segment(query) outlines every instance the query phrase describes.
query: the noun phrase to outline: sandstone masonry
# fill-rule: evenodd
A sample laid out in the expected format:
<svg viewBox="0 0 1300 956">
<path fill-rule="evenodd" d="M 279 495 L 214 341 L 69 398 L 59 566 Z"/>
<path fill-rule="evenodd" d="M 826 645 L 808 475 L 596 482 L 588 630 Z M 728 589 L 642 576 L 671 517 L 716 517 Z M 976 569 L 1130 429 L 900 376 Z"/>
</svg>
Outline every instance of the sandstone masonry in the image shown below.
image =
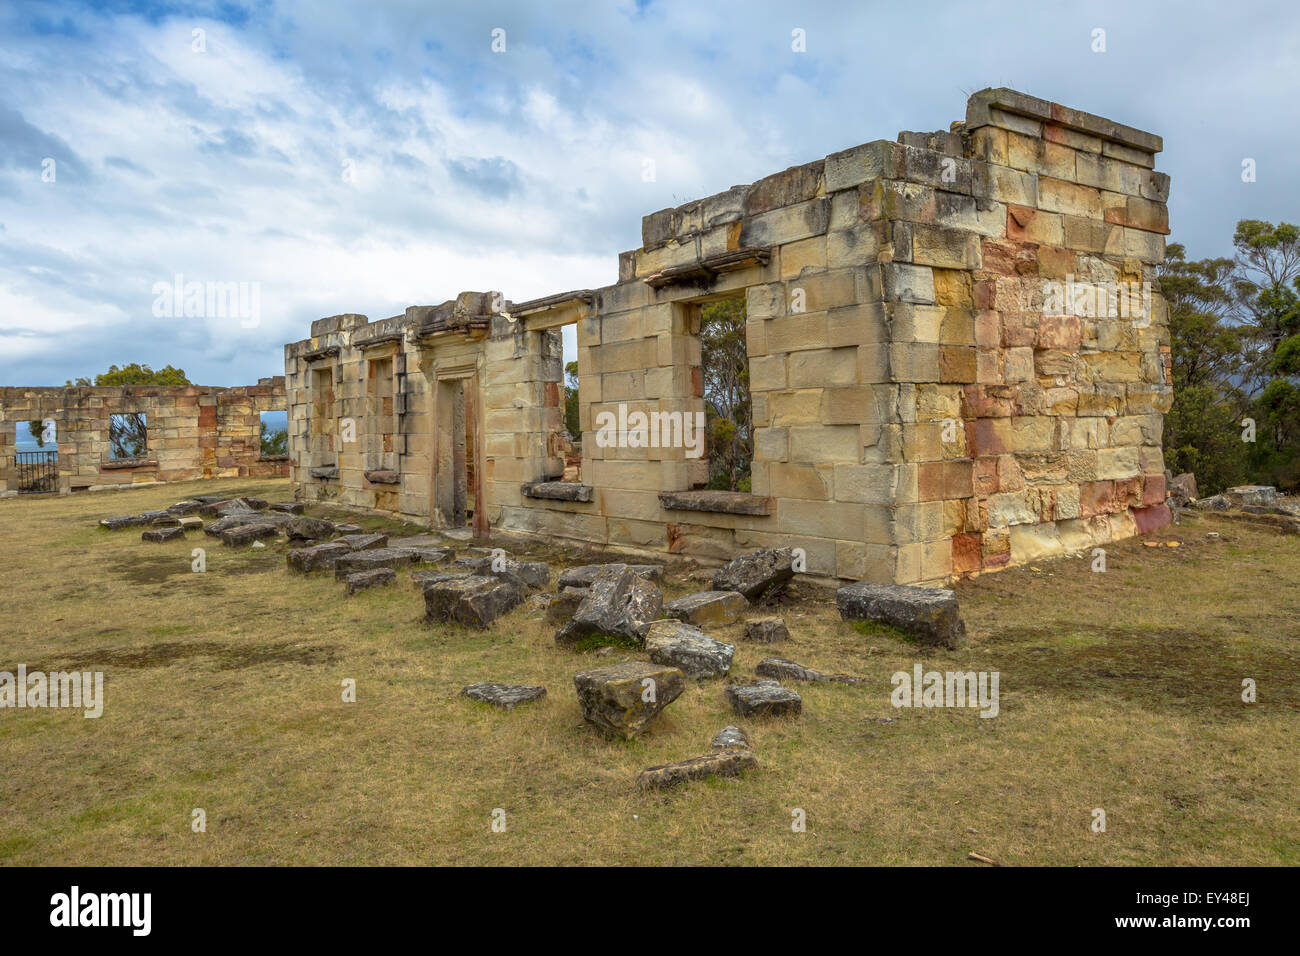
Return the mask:
<svg viewBox="0 0 1300 956">
<path fill-rule="evenodd" d="M 200 386 L 0 387 L 0 489 L 18 492 L 19 474 L 15 461 L 17 429 L 28 427 L 28 422 L 54 421 L 57 444 L 57 486 L 45 490 L 62 492 L 199 478 L 280 476 L 288 474 L 288 459 L 261 456 L 260 412 L 286 409 L 284 378 L 262 378 L 257 385 L 226 388 Z M 110 423 L 113 415 L 143 413 L 147 429 L 147 443 L 143 454 L 135 459 L 113 459 L 110 449 Z"/>
<path fill-rule="evenodd" d="M 1153 170 L 1160 137 L 1012 90 L 977 92 L 950 131 L 900 134 L 897 142 L 875 141 L 643 219 L 641 248 L 621 254 L 616 284 L 517 303 L 487 291 L 376 322 L 351 313 L 315 321 L 309 339 L 285 346 L 292 474 L 297 495 L 425 517 L 437 525 L 496 527 L 648 553 L 723 559 L 757 548 L 801 547 L 813 575 L 882 583 L 931 583 L 1121 538 L 1167 524 L 1161 422 L 1172 401 L 1166 307 L 1156 288 L 1155 267 L 1164 258 L 1169 178 Z M 751 495 L 703 490 L 705 463 L 679 447 L 604 447 L 593 438 L 602 411 L 701 412 L 700 305 L 733 295 L 744 295 L 755 442 Z M 577 325 L 582 463 L 579 481 L 566 478 L 560 327 Z"/>
</svg>

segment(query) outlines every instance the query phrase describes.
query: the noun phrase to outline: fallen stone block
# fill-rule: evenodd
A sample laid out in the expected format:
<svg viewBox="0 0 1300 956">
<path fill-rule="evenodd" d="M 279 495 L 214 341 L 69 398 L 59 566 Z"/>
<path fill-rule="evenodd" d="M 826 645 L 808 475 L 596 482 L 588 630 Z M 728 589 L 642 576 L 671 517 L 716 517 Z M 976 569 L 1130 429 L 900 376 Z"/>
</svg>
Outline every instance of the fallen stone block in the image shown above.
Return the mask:
<svg viewBox="0 0 1300 956">
<path fill-rule="evenodd" d="M 637 661 L 630 661 L 583 671 L 575 675 L 574 684 L 583 718 L 608 736 L 632 739 L 639 735 L 658 714 L 681 694 L 685 687 L 685 678 L 681 671 L 675 668 Z"/>
<path fill-rule="evenodd" d="M 348 523 L 336 525 L 336 531 L 341 534 L 352 534 L 359 533 L 363 530 L 360 526 L 353 524 Z"/>
<path fill-rule="evenodd" d="M 269 506 L 269 502 L 264 499 L 249 496 L 245 496 L 241 499 L 245 505 L 257 511 L 263 511 L 267 510 Z"/>
<path fill-rule="evenodd" d="M 1244 505 L 1272 505 L 1276 500 L 1278 495 L 1276 487 L 1257 485 L 1229 487 L 1222 495 L 1235 506 L 1240 507 Z"/>
<path fill-rule="evenodd" d="M 955 592 L 944 589 L 859 582 L 839 588 L 835 597 L 843 620 L 869 620 L 899 628 L 927 644 L 956 648 L 965 640 L 965 626 L 960 616 Z"/>
<path fill-rule="evenodd" d="M 246 546 L 258 540 L 275 536 L 279 533 L 275 525 L 267 523 L 250 523 L 231 528 L 220 533 L 220 537 L 223 545 L 233 547 Z"/>
<path fill-rule="evenodd" d="M 679 621 L 653 621 L 647 632 L 645 646 L 652 662 L 678 668 L 688 677 L 700 679 L 722 676 L 729 671 L 736 646 L 715 640 L 696 627 Z"/>
<path fill-rule="evenodd" d="M 741 750 L 722 750 L 678 762 L 647 768 L 638 775 L 638 784 L 643 789 L 664 789 L 686 781 L 703 779 L 714 776 L 733 776 L 757 766 L 757 760 L 752 753 Z"/>
<path fill-rule="evenodd" d="M 140 526 L 147 523 L 138 515 L 125 515 L 101 519 L 98 523 L 100 527 L 110 530 L 120 530 L 132 527 Z"/>
<path fill-rule="evenodd" d="M 452 621 L 474 628 L 486 629 L 497 619 L 522 603 L 527 595 L 527 588 L 520 582 L 487 575 L 469 575 L 426 585 L 423 591 L 426 609 L 426 621 L 433 623 Z"/>
<path fill-rule="evenodd" d="M 594 634 L 616 635 L 639 644 L 643 642 L 650 623 L 659 618 L 662 607 L 662 595 L 657 586 L 625 567 L 606 569 L 596 576 L 587 594 L 570 621 L 556 632 L 555 639 L 558 644 L 572 644 Z"/>
<path fill-rule="evenodd" d="M 785 659 L 770 657 L 759 661 L 755 669 L 757 676 L 778 680 L 791 680 L 811 682 L 823 682 L 853 684 L 865 683 L 866 679 L 842 674 L 827 674 L 815 669 Z"/>
<path fill-rule="evenodd" d="M 305 508 L 304 502 L 274 502 L 269 505 L 269 510 L 295 515 L 303 515 Z"/>
<path fill-rule="evenodd" d="M 546 695 L 546 688 L 542 686 L 512 685 L 493 682 L 478 682 L 465 687 L 460 695 L 506 710 L 511 710 L 519 704 L 538 700 Z"/>
<path fill-rule="evenodd" d="M 174 504 L 166 509 L 167 512 L 178 517 L 196 515 L 204 503 L 196 499 L 189 499 Z"/>
<path fill-rule="evenodd" d="M 396 570 L 407 569 L 419 561 L 419 554 L 413 549 L 380 548 L 353 552 L 335 560 L 335 570 L 336 578 L 343 579 L 350 573 L 385 568 Z"/>
<path fill-rule="evenodd" d="M 211 518 L 222 517 L 239 514 L 256 514 L 256 510 L 252 508 L 241 499 L 234 498 L 203 504 L 199 510 L 200 516 Z"/>
<path fill-rule="evenodd" d="M 735 622 L 749 605 L 745 598 L 739 592 L 715 590 L 691 594 L 666 603 L 661 610 L 664 616 L 699 626 L 721 626 Z"/>
<path fill-rule="evenodd" d="M 196 515 L 188 515 L 183 517 L 179 518 L 179 527 L 185 530 L 202 530 L 204 527 L 204 520 Z"/>
<path fill-rule="evenodd" d="M 561 574 L 557 581 L 557 589 L 568 587 L 589 588 L 598 574 L 608 569 L 630 568 L 637 575 L 651 581 L 657 582 L 662 580 L 664 567 L 656 565 L 632 565 L 613 563 L 581 566 L 568 569 Z"/>
<path fill-rule="evenodd" d="M 797 715 L 801 713 L 802 700 L 798 694 L 783 687 L 776 680 L 759 680 L 753 685 L 731 685 L 726 688 L 726 695 L 734 710 L 739 715 L 745 717 L 761 717 Z"/>
<path fill-rule="evenodd" d="M 415 551 L 418 557 L 416 563 L 437 565 L 444 564 L 454 559 L 455 553 L 453 549 L 437 547 L 420 546 L 403 549 Z"/>
<path fill-rule="evenodd" d="M 750 745 L 747 735 L 739 728 L 734 725 L 727 725 L 712 739 L 711 746 L 716 749 L 723 749 L 734 748 L 749 749 Z"/>
<path fill-rule="evenodd" d="M 244 514 L 229 515 L 208 522 L 204 528 L 205 533 L 211 536 L 218 537 L 226 531 L 248 524 L 256 523 L 269 524 L 270 522 L 260 521 L 260 516 L 254 512 L 249 512 Z"/>
<path fill-rule="evenodd" d="M 346 534 L 334 539 L 334 543 L 341 543 L 347 545 L 352 551 L 359 551 L 379 549 L 387 547 L 388 543 L 387 535 L 378 533 Z M 335 529 L 341 531 L 348 526 L 340 525 Z"/>
<path fill-rule="evenodd" d="M 549 582 L 550 566 L 543 562 L 519 561 L 507 556 L 495 569 L 493 557 L 465 557 L 457 559 L 453 562 L 454 566 L 482 574 L 510 574 L 516 576 L 528 586 L 534 588 L 546 587 Z"/>
<path fill-rule="evenodd" d="M 1203 499 L 1199 499 L 1190 503 L 1191 506 L 1199 510 L 1215 512 L 1222 512 L 1230 510 L 1234 507 L 1234 503 L 1222 494 Z"/>
<path fill-rule="evenodd" d="M 715 573 L 712 584 L 714 590 L 739 592 L 750 602 L 780 592 L 794 576 L 792 548 L 778 548 L 758 551 L 740 555 Z"/>
<path fill-rule="evenodd" d="M 286 562 L 289 568 L 297 572 L 308 573 L 315 571 L 333 569 L 335 563 L 338 558 L 351 553 L 349 548 L 336 542 L 329 542 L 290 551 L 286 554 Z"/>
<path fill-rule="evenodd" d="M 194 495 L 191 500 L 197 501 L 202 505 L 217 503 L 231 500 L 230 495 Z"/>
<path fill-rule="evenodd" d="M 410 579 L 421 592 L 426 585 L 473 576 L 469 572 L 458 572 L 436 571 L 418 571 L 411 574 Z"/>
<path fill-rule="evenodd" d="M 286 526 L 286 532 L 291 539 L 306 540 L 323 540 L 332 537 L 336 531 L 333 523 L 327 520 L 303 515 L 292 516 Z"/>
<path fill-rule="evenodd" d="M 391 568 L 377 568 L 372 570 L 360 571 L 349 574 L 344 578 L 349 596 L 366 589 L 392 584 L 396 579 L 396 574 Z"/>
<path fill-rule="evenodd" d="M 167 527 L 147 530 L 142 533 L 142 541 L 158 543 L 175 540 L 183 540 L 184 536 L 184 529 L 178 527 Z"/>
<path fill-rule="evenodd" d="M 150 527 L 161 528 L 174 528 L 180 526 L 180 520 L 177 516 L 170 514 L 164 514 L 154 518 L 150 522 Z"/>
<path fill-rule="evenodd" d="M 765 616 L 748 619 L 745 623 L 746 636 L 748 640 L 760 643 L 771 643 L 784 642 L 790 638 L 787 627 L 783 619 L 778 616 Z"/>
<path fill-rule="evenodd" d="M 547 607 L 546 620 L 551 623 L 560 623 L 571 619 L 589 592 L 589 588 L 573 587 L 566 586 L 562 588 Z"/>
</svg>

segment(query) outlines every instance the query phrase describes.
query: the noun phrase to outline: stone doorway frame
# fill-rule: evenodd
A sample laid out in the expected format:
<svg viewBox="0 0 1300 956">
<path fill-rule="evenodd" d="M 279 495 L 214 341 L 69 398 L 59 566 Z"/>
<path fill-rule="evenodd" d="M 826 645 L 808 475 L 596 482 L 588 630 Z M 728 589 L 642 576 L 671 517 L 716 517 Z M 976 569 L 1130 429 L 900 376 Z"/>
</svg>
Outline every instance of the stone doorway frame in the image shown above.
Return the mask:
<svg viewBox="0 0 1300 956">
<path fill-rule="evenodd" d="M 457 511 L 464 509 L 471 488 L 468 478 L 470 458 L 472 462 L 474 504 L 472 530 L 475 538 L 488 538 L 487 506 L 485 484 L 486 467 L 483 437 L 484 419 L 476 364 L 437 369 L 432 379 L 431 400 L 431 420 L 430 523 L 435 526 L 450 526 Z M 456 388 L 464 402 L 457 417 Z M 450 494 L 450 514 L 445 505 Z M 457 491 L 462 493 L 457 506 Z M 450 468 L 439 466 L 450 462 Z"/>
</svg>

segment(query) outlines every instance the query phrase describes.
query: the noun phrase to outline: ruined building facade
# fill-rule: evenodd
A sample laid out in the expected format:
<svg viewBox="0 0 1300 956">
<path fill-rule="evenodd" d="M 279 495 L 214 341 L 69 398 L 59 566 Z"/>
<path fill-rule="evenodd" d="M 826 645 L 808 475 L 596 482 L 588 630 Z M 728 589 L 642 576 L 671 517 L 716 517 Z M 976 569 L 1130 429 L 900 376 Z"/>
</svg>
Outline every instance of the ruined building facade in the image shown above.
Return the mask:
<svg viewBox="0 0 1300 956">
<path fill-rule="evenodd" d="M 350 313 L 313 322 L 310 338 L 285 347 L 292 475 L 297 496 L 376 508 L 460 526 L 471 510 L 478 528 L 529 532 L 638 552 L 722 559 L 751 548 L 802 547 L 809 573 L 832 578 L 924 584 L 1108 542 L 1167 523 L 1160 430 L 1172 399 L 1166 310 L 1154 280 L 1167 233 L 1168 176 L 1153 170 L 1160 137 L 1010 90 L 976 93 L 952 130 L 872 142 L 643 219 L 641 248 L 619 255 L 617 283 L 521 303 L 480 292 L 376 322 Z M 673 441 L 599 440 L 602 416 L 702 411 L 699 323 L 703 303 L 743 295 L 755 443 L 750 493 L 704 491 L 704 462 Z M 580 390 L 581 466 L 564 437 L 561 326 L 576 324 Z"/>
<path fill-rule="evenodd" d="M 128 385 L 124 386 L 0 387 L 0 491 L 7 493 L 99 490 L 136 484 L 220 477 L 268 477 L 288 475 L 288 456 L 263 454 L 260 434 L 261 413 L 286 410 L 285 379 L 278 377 L 261 379 L 257 385 L 233 387 Z M 127 415 L 137 420 L 131 455 L 115 454 L 111 438 L 114 419 Z M 41 446 L 58 451 L 26 452 L 19 450 L 41 432 L 47 435 Z M 27 457 L 42 459 L 38 464 L 23 460 Z"/>
</svg>

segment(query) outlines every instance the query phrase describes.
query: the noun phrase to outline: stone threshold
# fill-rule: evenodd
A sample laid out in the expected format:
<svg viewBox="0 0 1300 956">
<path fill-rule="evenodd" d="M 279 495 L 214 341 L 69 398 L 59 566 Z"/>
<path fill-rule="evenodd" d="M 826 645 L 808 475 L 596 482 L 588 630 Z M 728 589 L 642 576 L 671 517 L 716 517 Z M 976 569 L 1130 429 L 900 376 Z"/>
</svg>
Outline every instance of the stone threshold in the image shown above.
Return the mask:
<svg viewBox="0 0 1300 956">
<path fill-rule="evenodd" d="M 538 499 L 578 502 L 592 502 L 594 495 L 594 487 L 575 482 L 551 481 L 524 483 L 521 487 L 521 493 L 526 497 Z"/>
<path fill-rule="evenodd" d="M 712 490 L 695 490 L 691 491 L 664 492 L 658 495 L 662 508 L 669 510 L 681 510 L 764 516 L 771 514 L 772 498 L 739 492 Z"/>
<path fill-rule="evenodd" d="M 146 467 L 158 467 L 158 461 L 154 459 L 136 458 L 138 459 L 118 459 L 100 463 L 100 470 L 109 470 L 126 469 Z"/>
</svg>

